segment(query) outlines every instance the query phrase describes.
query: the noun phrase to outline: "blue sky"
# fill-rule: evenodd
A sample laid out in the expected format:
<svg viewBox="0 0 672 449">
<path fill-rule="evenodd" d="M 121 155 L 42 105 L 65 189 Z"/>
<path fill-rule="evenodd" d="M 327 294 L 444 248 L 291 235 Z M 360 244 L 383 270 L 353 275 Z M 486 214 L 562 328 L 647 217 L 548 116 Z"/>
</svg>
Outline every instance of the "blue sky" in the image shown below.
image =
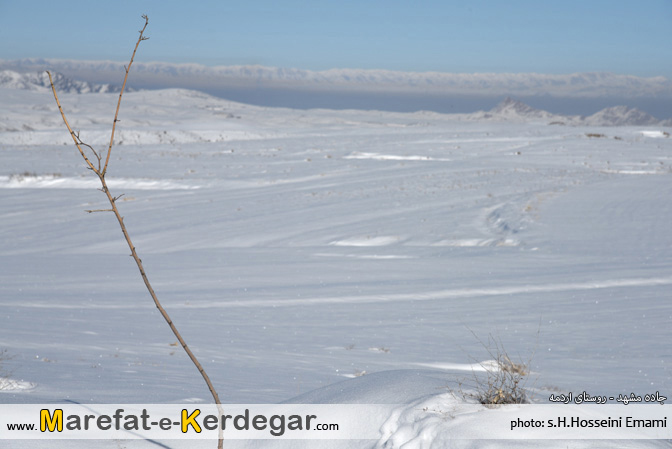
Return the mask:
<svg viewBox="0 0 672 449">
<path fill-rule="evenodd" d="M 142 23 L 141 14 L 149 14 L 148 40 L 142 46 L 137 60 L 214 65 L 256 64 L 317 70 L 336 68 L 390 69 L 403 71 L 564 73 L 601 71 L 642 76 L 672 76 L 672 0 L 555 0 L 464 1 L 332 0 L 224 0 L 209 2 L 180 0 L 48 1 L 0 0 L 0 59 L 14 59 L 27 57 L 126 61 Z"/>
</svg>

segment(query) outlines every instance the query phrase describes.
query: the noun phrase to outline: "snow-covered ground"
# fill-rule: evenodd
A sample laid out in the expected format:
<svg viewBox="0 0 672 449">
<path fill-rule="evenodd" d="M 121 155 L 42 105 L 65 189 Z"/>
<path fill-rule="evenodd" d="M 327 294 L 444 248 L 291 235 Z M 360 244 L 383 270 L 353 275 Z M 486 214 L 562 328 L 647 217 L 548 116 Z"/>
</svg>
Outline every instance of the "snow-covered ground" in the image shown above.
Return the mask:
<svg viewBox="0 0 672 449">
<path fill-rule="evenodd" d="M 549 126 L 545 121 L 477 121 L 433 113 L 269 109 L 238 104 L 186 90 L 136 91 L 125 95 L 107 177 L 130 232 L 157 294 L 227 403 L 325 402 L 406 403 L 411 410 L 474 384 L 480 362 L 493 358 L 485 346 L 494 339 L 516 360 L 530 361 L 529 392 L 534 402 L 547 404 L 549 394 L 586 391 L 593 395 L 656 393 L 672 396 L 672 232 L 672 141 L 669 128 Z M 50 93 L 0 88 L 0 349 L 8 349 L 1 367 L 9 377 L 0 390 L 1 403 L 209 403 L 209 393 L 150 300 L 112 214 L 83 212 L 106 207 L 105 198 L 70 140 Z M 73 128 L 99 150 L 105 149 L 117 96 L 113 94 L 63 95 L 61 101 Z M 446 439 L 426 440 L 427 435 L 439 434 L 445 420 L 435 420 L 433 433 L 408 423 L 386 424 L 388 447 L 445 447 Z M 156 442 L 99 441 L 95 447 L 154 447 Z M 42 442 L 3 441 L 3 447 L 56 447 Z M 479 447 L 514 447 L 514 442 L 464 441 Z M 605 441 L 573 441 L 571 447 L 614 447 Z M 665 442 L 639 441 L 626 447 L 667 447 Z M 90 447 L 85 440 L 59 447 Z M 568 442 L 546 442 L 542 446 L 567 447 Z M 186 447 L 183 442 L 165 442 L 164 447 Z"/>
</svg>

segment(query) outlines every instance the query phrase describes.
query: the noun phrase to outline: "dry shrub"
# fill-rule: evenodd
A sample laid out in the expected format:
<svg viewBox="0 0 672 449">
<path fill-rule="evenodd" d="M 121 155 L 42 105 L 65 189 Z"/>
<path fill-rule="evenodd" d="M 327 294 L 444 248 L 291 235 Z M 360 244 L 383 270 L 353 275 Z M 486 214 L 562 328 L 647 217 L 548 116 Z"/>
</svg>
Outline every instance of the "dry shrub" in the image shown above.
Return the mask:
<svg viewBox="0 0 672 449">
<path fill-rule="evenodd" d="M 493 346 L 487 350 L 493 355 L 495 363 L 484 366 L 487 374 L 485 379 L 477 378 L 477 398 L 481 404 L 486 405 L 518 404 L 529 403 L 525 389 L 528 373 L 529 375 L 529 361 L 526 363 L 512 361 L 505 349 L 499 341 L 490 338 L 490 342 Z M 490 350 L 494 347 L 494 351 Z"/>
<path fill-rule="evenodd" d="M 479 370 L 473 370 L 471 381 L 460 383 L 460 394 L 463 398 L 476 401 L 488 407 L 494 407 L 507 404 L 521 404 L 530 402 L 526 389 L 530 371 L 529 367 L 534 353 L 526 360 L 513 361 L 500 340 L 489 334 L 487 342 L 483 341 L 472 332 L 490 356 L 490 360 L 476 363 L 483 368 L 485 374 Z M 470 388 L 467 390 L 463 389 L 463 385 Z"/>
</svg>

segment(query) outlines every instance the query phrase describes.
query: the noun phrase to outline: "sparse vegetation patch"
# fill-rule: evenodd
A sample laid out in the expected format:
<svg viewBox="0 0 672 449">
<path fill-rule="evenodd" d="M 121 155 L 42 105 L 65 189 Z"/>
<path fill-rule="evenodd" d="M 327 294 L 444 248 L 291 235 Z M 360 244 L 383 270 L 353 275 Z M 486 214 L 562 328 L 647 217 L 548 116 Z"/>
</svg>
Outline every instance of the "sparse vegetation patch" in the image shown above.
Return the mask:
<svg viewBox="0 0 672 449">
<path fill-rule="evenodd" d="M 483 369 L 473 371 L 473 383 L 460 383 L 459 394 L 466 399 L 475 400 L 488 407 L 510 404 L 522 404 L 530 402 L 526 391 L 526 385 L 529 379 L 529 368 L 533 354 L 527 361 L 513 361 L 501 342 L 490 335 L 487 342 L 479 340 L 490 356 L 490 360 L 476 363 Z M 481 371 L 485 372 L 484 376 Z"/>
</svg>

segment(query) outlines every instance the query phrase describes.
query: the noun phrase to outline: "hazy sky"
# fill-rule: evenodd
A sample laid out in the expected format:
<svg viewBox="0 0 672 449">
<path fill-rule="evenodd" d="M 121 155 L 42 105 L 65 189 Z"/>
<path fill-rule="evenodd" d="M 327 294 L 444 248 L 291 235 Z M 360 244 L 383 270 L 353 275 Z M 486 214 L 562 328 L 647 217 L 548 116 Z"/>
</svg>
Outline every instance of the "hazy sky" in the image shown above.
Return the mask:
<svg viewBox="0 0 672 449">
<path fill-rule="evenodd" d="M 602 71 L 643 76 L 672 76 L 672 0 L 510 0 L 506 1 L 360 0 L 222 0 L 216 1 L 174 0 L 52 1 L 0 0 L 0 59 L 37 58 L 83 59 L 124 61 L 128 59 L 142 22 L 141 13 L 149 14 L 148 41 L 143 43 L 138 58 L 144 62 L 158 61 L 212 65 L 256 64 L 317 70 L 336 68 L 386 69 L 407 71 L 564 73 Z"/>
</svg>

